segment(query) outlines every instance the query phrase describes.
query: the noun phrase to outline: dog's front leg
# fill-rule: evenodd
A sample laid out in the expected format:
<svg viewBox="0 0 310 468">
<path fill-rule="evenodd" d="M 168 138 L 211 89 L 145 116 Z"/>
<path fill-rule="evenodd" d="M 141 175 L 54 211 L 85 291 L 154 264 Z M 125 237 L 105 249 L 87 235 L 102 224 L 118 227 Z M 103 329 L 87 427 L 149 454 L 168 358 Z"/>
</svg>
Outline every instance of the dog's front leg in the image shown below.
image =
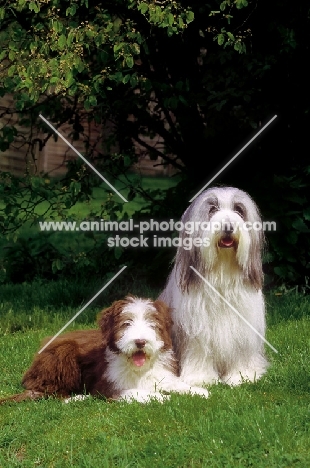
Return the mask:
<svg viewBox="0 0 310 468">
<path fill-rule="evenodd" d="M 163 379 L 158 386 L 160 390 L 168 392 L 184 393 L 188 393 L 194 395 L 198 395 L 208 399 L 209 394 L 208 390 L 202 387 L 194 386 L 189 385 L 183 381 L 180 377 L 174 376 L 174 377 L 170 376 L 166 379 Z"/>
<path fill-rule="evenodd" d="M 180 370 L 181 368 L 180 376 L 181 380 L 191 386 L 198 386 L 214 384 L 218 383 L 220 379 L 218 373 L 214 368 L 213 358 L 210 352 L 202 347 L 200 342 L 197 340 L 193 340 L 190 344 L 188 342 L 180 354 Z"/>
</svg>

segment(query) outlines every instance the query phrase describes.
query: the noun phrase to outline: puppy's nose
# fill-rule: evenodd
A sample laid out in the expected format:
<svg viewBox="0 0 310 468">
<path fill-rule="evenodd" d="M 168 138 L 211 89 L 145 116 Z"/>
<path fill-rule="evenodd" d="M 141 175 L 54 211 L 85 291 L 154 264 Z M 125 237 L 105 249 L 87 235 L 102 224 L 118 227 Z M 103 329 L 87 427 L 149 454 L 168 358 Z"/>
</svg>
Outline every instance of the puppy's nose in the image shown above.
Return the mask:
<svg viewBox="0 0 310 468">
<path fill-rule="evenodd" d="M 142 339 L 139 339 L 135 340 L 135 343 L 138 349 L 142 349 L 146 344 L 146 340 Z"/>
</svg>

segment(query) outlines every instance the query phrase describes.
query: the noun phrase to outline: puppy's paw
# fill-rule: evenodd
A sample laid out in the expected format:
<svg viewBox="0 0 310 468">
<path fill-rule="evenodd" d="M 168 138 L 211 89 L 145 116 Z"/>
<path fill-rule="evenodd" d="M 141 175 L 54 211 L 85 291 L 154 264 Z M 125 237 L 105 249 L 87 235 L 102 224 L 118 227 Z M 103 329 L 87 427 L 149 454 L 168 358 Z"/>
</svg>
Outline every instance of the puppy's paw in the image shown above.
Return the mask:
<svg viewBox="0 0 310 468">
<path fill-rule="evenodd" d="M 69 398 L 64 399 L 63 402 L 65 403 L 69 403 L 77 401 L 82 401 L 89 397 L 89 395 L 76 395 L 74 396 L 73 396 Z"/>
</svg>

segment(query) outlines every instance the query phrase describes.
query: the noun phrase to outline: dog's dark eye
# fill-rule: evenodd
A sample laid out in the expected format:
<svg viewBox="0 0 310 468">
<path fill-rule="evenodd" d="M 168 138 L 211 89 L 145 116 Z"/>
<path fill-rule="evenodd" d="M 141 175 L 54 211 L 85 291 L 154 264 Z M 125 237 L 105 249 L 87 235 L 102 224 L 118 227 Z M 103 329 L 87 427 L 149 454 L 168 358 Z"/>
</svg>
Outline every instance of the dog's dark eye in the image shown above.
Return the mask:
<svg viewBox="0 0 310 468">
<path fill-rule="evenodd" d="M 129 321 L 125 321 L 127 322 L 123 322 L 123 325 L 122 323 L 121 328 L 126 328 L 130 326 L 131 324 L 131 322 Z"/>
<path fill-rule="evenodd" d="M 212 205 L 211 207 L 210 205 L 209 211 L 209 215 L 212 215 L 218 211 L 218 207 L 214 205 Z"/>
<path fill-rule="evenodd" d="M 235 204 L 234 207 L 234 211 L 239 214 L 240 217 L 243 218 L 245 217 L 245 210 L 243 206 L 239 204 Z"/>
</svg>

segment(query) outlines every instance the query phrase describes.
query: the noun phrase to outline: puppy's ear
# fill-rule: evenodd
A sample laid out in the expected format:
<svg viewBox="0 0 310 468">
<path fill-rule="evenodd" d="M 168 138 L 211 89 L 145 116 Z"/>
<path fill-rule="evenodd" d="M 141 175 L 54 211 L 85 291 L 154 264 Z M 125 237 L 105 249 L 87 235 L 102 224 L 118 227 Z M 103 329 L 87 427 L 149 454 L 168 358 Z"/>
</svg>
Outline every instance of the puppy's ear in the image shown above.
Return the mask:
<svg viewBox="0 0 310 468">
<path fill-rule="evenodd" d="M 99 314 L 98 319 L 98 324 L 101 330 L 103 339 L 103 346 L 112 346 L 115 327 L 115 323 L 120 314 L 125 306 L 128 305 L 128 301 L 124 300 L 120 300 L 114 302 L 111 306 L 105 309 Z"/>
</svg>

